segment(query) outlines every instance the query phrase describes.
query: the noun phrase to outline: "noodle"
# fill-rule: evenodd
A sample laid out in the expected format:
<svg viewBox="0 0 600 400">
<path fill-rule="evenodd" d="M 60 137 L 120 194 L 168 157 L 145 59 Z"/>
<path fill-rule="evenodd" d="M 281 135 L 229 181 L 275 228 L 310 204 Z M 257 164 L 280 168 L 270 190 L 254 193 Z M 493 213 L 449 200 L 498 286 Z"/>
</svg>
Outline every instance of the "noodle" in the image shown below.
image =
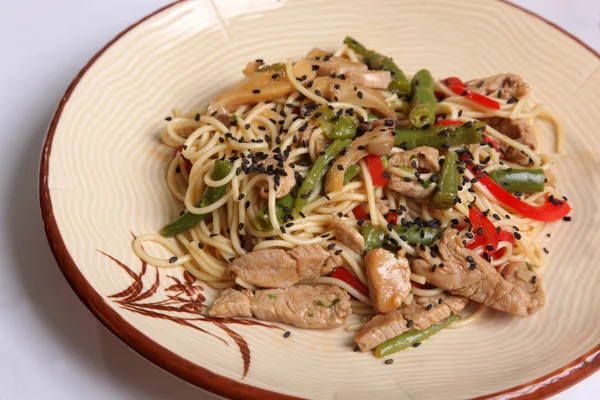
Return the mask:
<svg viewBox="0 0 600 400">
<path fill-rule="evenodd" d="M 313 65 L 312 75 L 296 76 L 295 64 L 290 58 L 277 69 L 267 70 L 273 80 L 280 78 L 282 94 L 275 98 L 264 97 L 259 101 L 226 104 L 227 95 L 217 97 L 204 112 L 183 115 L 175 110 L 162 135 L 163 142 L 176 152 L 166 171 L 166 183 L 171 194 L 184 205 L 186 214 L 199 218 L 196 223 L 171 235 L 173 239 L 154 234 L 141 235 L 134 240 L 133 249 L 142 260 L 159 268 L 182 267 L 214 288 L 223 289 L 237 286 L 252 292 L 260 288 L 229 271 L 228 264 L 255 251 L 290 250 L 298 246 L 320 246 L 341 259 L 337 265 L 355 278 L 358 284 L 353 284 L 339 276 L 326 276 L 330 271 L 315 279 L 305 279 L 299 283 L 338 286 L 352 296 L 352 312 L 357 316 L 345 326 L 347 331 L 359 331 L 376 311 L 377 303 L 365 293 L 371 283 L 361 249 L 336 236 L 335 222 L 357 232 L 365 223 L 380 230 L 387 246 L 400 256 L 412 259 L 419 255 L 419 246 L 397 227 L 424 227 L 423 223 L 434 221 L 438 240 L 444 231 L 462 225 L 459 235 L 465 244 L 473 238 L 469 224 L 470 206 L 482 211 L 497 231 L 512 232 L 519 240 L 502 236 L 491 258 L 483 244 L 473 249 L 501 273 L 510 264 L 524 262 L 536 270 L 544 265 L 546 249 L 537 241 L 545 223 L 511 211 L 493 195 L 474 169 L 459 168 L 463 181 L 459 183 L 455 202 L 444 209 L 431 207 L 431 199 L 406 195 L 388 185 L 381 185 L 372 164 L 371 136 L 365 136 L 363 145 L 351 150 L 349 145 L 332 157 L 323 174 L 316 174 L 313 167 L 327 154 L 331 141 L 331 127 L 324 122 L 325 114 L 330 113 L 328 123 L 354 117 L 356 135 L 361 124 L 367 124 L 379 110 L 370 106 L 355 85 L 354 92 L 362 102 L 343 97 L 332 97 L 313 88 L 319 67 Z M 485 135 L 493 142 L 443 147 L 440 153 L 468 154 L 473 163 L 484 165 L 486 174 L 524 166 L 506 156 L 508 148 L 530 160 L 527 168 L 540 168 L 545 173 L 551 173 L 551 156 L 537 154 L 527 142 L 491 126 L 490 118 L 528 122 L 545 118 L 555 127 L 556 152 L 563 151 L 564 134 L 560 120 L 541 104 L 534 104 L 529 95 L 509 99 L 501 98 L 501 90 L 479 98 L 497 103 L 495 108 L 486 107 L 463 95 L 458 96 L 441 81 L 434 81 L 436 95 L 445 97 L 438 99 L 436 118 L 458 126 L 486 122 Z M 386 179 L 420 183 L 435 194 L 443 189 L 438 173 L 417 168 L 415 159 L 411 167 L 395 164 L 384 167 Z M 403 305 L 412 306 L 420 299 L 443 295 L 444 289 L 430 285 L 427 276 L 410 272 L 411 291 L 401 299 Z M 378 95 L 395 115 L 394 128 L 411 127 L 406 97 L 384 90 L 378 90 Z M 554 196 L 555 186 L 549 183 L 535 193 L 528 193 L 519 199 L 528 205 L 539 206 Z M 356 176 L 333 190 L 328 189 L 330 173 L 335 168 L 346 171 L 351 167 L 358 167 Z M 363 57 L 350 46 L 344 45 L 331 55 L 352 63 L 361 62 Z M 482 305 L 469 316 L 451 325 L 454 329 L 467 326 L 484 315 L 488 307 Z M 145 243 L 156 243 L 171 255 L 167 258 L 156 257 L 146 252 Z M 396 142 L 381 163 L 407 150 Z M 335 164 L 345 152 L 356 151 L 349 165 Z M 299 198 L 306 199 L 299 210 L 282 204 L 286 196 L 291 196 L 295 208 Z M 302 182 L 312 179 L 314 184 L 301 196 Z M 222 174 L 215 173 L 225 161 L 229 168 Z M 284 190 L 284 180 L 292 178 L 293 186 Z M 328 88 L 333 92 L 342 90 L 337 85 Z M 398 221 L 389 222 L 394 213 Z M 208 201 L 209 192 L 215 196 Z"/>
</svg>

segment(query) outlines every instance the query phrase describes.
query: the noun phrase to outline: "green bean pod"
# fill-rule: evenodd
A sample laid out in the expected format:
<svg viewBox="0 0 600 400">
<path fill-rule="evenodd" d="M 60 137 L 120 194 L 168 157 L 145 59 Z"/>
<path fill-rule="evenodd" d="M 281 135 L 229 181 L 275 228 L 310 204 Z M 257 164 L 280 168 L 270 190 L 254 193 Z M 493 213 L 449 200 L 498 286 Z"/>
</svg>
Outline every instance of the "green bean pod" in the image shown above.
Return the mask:
<svg viewBox="0 0 600 400">
<path fill-rule="evenodd" d="M 344 175 L 344 182 L 343 180 L 344 185 L 348 183 L 355 177 L 359 174 L 361 169 L 358 165 L 354 164 L 349 166 L 348 166 Z"/>
<path fill-rule="evenodd" d="M 431 245 L 437 238 L 437 230 L 433 228 L 429 227 L 422 227 L 414 225 L 409 228 L 406 228 L 402 226 L 396 226 L 392 229 L 404 240 L 408 243 L 415 244 Z"/>
<path fill-rule="evenodd" d="M 286 209 L 290 209 L 293 207 L 295 198 L 290 194 L 289 194 L 280 199 L 276 200 L 276 209 L 275 211 L 277 219 L 280 224 L 283 223 L 284 216 L 287 214 Z M 259 231 L 264 232 L 268 232 L 274 229 L 273 228 L 270 218 L 268 207 L 267 207 L 262 211 L 257 213 L 253 221 L 255 226 Z"/>
<path fill-rule="evenodd" d="M 207 214 L 197 214 L 186 212 L 175 221 L 165 226 L 161 231 L 161 235 L 165 237 L 171 237 L 177 234 L 185 231 L 193 227 L 205 218 Z M 205 207 L 210 205 L 222 198 L 226 191 L 227 184 L 217 187 L 207 187 L 204 192 L 202 197 L 198 203 L 196 203 L 195 207 Z M 215 163 L 214 168 L 211 174 L 211 178 L 216 181 L 223 179 L 231 172 L 233 165 L 230 161 L 224 160 L 216 160 Z"/>
<path fill-rule="evenodd" d="M 434 94 L 434 82 L 429 70 L 423 69 L 417 72 L 414 76 L 411 83 L 411 99 L 409 117 L 410 123 L 415 127 L 420 128 L 426 125 L 432 125 L 435 121 L 435 116 L 438 107 L 438 103 L 435 95 Z"/>
<path fill-rule="evenodd" d="M 367 252 L 373 249 L 382 247 L 384 243 L 385 239 L 385 232 L 381 229 L 373 226 L 369 224 L 365 224 L 361 227 L 360 232 L 364 239 L 365 245 L 365 251 Z"/>
<path fill-rule="evenodd" d="M 518 169 L 509 168 L 505 169 L 497 169 L 489 172 L 489 176 L 497 183 L 509 192 L 514 192 L 531 193 L 544 191 L 545 181 L 546 181 L 545 174 L 543 169 Z"/>
<path fill-rule="evenodd" d="M 449 209 L 453 207 L 458 196 L 458 187 L 460 176 L 457 165 L 458 161 L 458 157 L 456 152 L 450 152 L 445 158 L 443 162 L 438 183 L 438 188 L 431 202 L 431 207 L 438 209 Z"/>
<path fill-rule="evenodd" d="M 329 168 L 331 162 L 339 153 L 342 150 L 352 142 L 351 140 L 335 140 L 327 147 L 323 154 L 318 157 L 309 172 L 304 179 L 298 191 L 294 204 L 294 210 L 297 214 L 300 212 L 307 202 L 312 190 L 320 185 L 323 178 Z"/>
<path fill-rule="evenodd" d="M 442 150 L 455 146 L 471 144 L 477 144 L 483 141 L 483 132 L 486 126 L 484 122 L 476 121 L 454 127 L 442 126 L 432 126 L 426 129 L 408 128 L 396 129 L 395 141 L 395 145 L 407 150 L 422 146 L 427 146 Z"/>
<path fill-rule="evenodd" d="M 453 323 L 461 319 L 460 315 L 451 315 L 442 323 L 434 325 L 422 330 L 417 330 L 409 331 L 386 341 L 378 345 L 375 350 L 375 356 L 381 358 L 405 349 L 428 338 Z"/>
<path fill-rule="evenodd" d="M 390 72 L 392 80 L 387 90 L 400 96 L 409 94 L 411 89 L 410 84 L 404 73 L 395 63 L 391 58 L 374 51 L 366 49 L 364 46 L 351 37 L 346 37 L 345 42 L 348 46 L 357 53 L 363 56 L 366 64 L 373 70 L 378 70 L 382 69 Z"/>
</svg>

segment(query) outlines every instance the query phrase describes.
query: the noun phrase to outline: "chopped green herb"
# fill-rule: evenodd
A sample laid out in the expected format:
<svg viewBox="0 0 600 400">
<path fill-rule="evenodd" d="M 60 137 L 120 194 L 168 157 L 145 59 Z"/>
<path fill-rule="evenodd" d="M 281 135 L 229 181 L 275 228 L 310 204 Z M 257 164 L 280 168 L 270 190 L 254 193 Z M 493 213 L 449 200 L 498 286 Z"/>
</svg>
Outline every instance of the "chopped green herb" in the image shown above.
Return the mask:
<svg viewBox="0 0 600 400">
<path fill-rule="evenodd" d="M 319 300 L 315 301 L 315 304 L 319 306 L 330 308 L 334 307 L 340 300 L 341 299 L 337 298 L 333 300 L 329 306 L 326 306 L 323 302 Z"/>
<path fill-rule="evenodd" d="M 269 294 L 268 297 L 273 300 L 277 298 L 277 295 L 271 294 Z"/>
<path fill-rule="evenodd" d="M 314 317 L 314 313 L 311 312 L 309 313 L 308 314 L 309 317 Z"/>
</svg>

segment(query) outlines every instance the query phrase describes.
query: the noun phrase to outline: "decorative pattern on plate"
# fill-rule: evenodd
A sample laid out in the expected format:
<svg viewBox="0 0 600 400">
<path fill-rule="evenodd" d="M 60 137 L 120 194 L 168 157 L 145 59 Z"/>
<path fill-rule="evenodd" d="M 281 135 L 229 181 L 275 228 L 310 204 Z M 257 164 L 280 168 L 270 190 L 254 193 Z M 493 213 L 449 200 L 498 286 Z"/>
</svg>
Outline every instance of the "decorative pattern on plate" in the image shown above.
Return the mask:
<svg viewBox="0 0 600 400">
<path fill-rule="evenodd" d="M 236 344 L 239 348 L 244 364 L 242 379 L 247 375 L 251 361 L 251 354 L 249 345 L 242 335 L 228 327 L 229 324 L 251 325 L 283 330 L 279 327 L 254 320 L 242 319 L 216 319 L 207 317 L 201 313 L 205 307 L 204 302 L 203 288 L 189 272 L 183 270 L 183 279 L 170 275 L 165 276 L 174 282 L 165 289 L 166 299 L 154 301 L 144 301 L 151 300 L 155 296 L 160 285 L 160 268 L 150 267 L 155 270 L 154 283 L 146 289 L 143 280 L 148 268 L 147 262 L 141 261 L 141 268 L 139 273 L 134 272 L 131 268 L 112 256 L 100 250 L 96 250 L 107 257 L 127 273 L 133 281 L 128 287 L 117 293 L 107 296 L 116 302 L 123 309 L 153 318 L 165 319 L 183 326 L 191 328 L 199 332 L 212 336 L 228 346 L 228 342 L 215 334 L 207 331 L 198 325 L 204 323 L 211 323 L 223 330 Z M 181 267 L 173 270 L 181 271 Z M 196 317 L 189 317 L 190 313 Z"/>
</svg>

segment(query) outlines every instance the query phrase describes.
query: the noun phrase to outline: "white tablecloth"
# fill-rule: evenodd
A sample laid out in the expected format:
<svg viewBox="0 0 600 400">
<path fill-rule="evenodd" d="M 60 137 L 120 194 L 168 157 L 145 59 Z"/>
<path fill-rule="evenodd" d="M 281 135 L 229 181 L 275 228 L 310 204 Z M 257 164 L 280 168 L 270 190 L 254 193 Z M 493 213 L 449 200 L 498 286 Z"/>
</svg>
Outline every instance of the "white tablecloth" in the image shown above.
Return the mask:
<svg viewBox="0 0 600 400">
<path fill-rule="evenodd" d="M 68 84 L 90 57 L 117 33 L 143 16 L 165 4 L 166 0 L 15 0 L 3 2 L 0 20 L 0 139 L 0 211 L 0 400 L 38 399 L 181 399 L 208 400 L 216 397 L 193 387 L 168 374 L 136 354 L 105 329 L 79 301 L 62 276 L 48 247 L 40 219 L 37 189 L 39 155 L 46 129 L 53 112 Z M 523 0 L 515 1 L 557 23 L 600 51 L 600 0 Z M 600 395 L 600 373 L 558 395 L 555 399 L 597 399 Z"/>
</svg>

